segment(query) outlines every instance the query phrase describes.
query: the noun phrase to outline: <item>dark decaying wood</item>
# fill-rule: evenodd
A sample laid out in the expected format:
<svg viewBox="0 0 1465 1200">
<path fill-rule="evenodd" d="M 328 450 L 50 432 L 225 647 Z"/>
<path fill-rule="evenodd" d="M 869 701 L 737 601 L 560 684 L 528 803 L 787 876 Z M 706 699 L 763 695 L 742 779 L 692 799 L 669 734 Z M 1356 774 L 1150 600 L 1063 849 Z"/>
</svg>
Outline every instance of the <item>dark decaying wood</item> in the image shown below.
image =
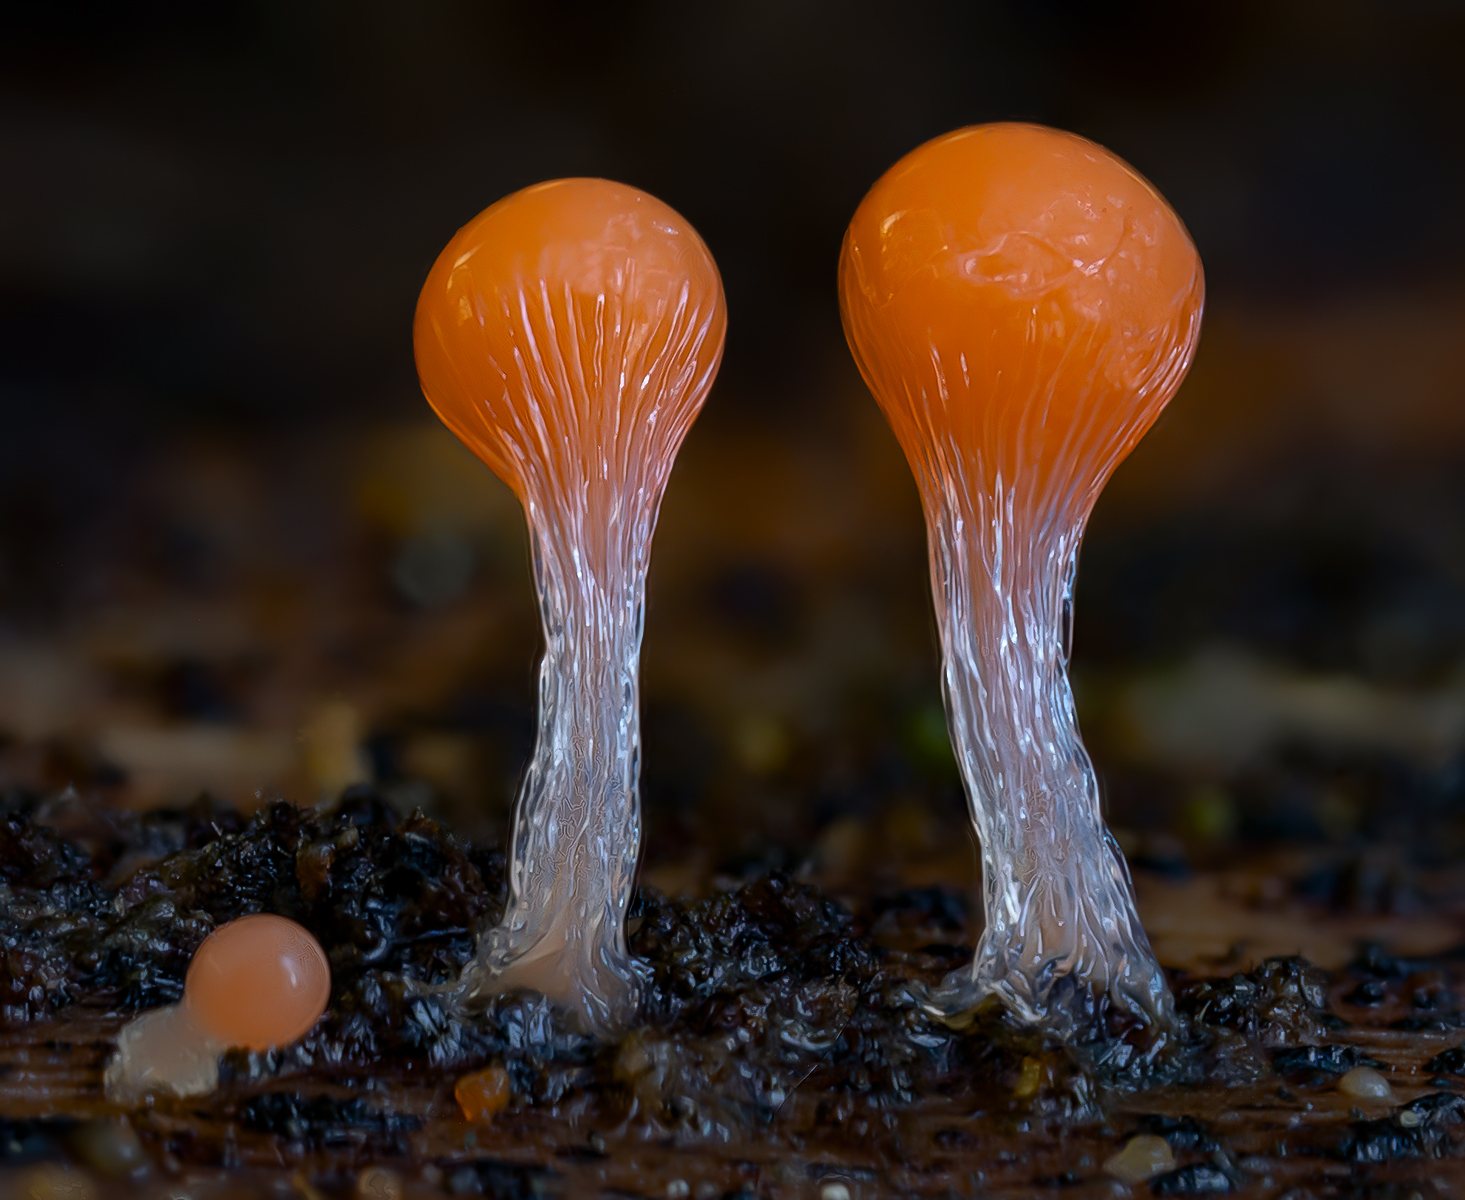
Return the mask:
<svg viewBox="0 0 1465 1200">
<path fill-rule="evenodd" d="M 812 872 L 762 871 L 707 881 L 701 898 L 674 901 L 643 888 L 631 920 L 633 949 L 652 969 L 640 1027 L 613 1045 L 577 1036 L 535 997 L 507 998 L 481 1018 L 461 1019 L 430 985 L 453 979 L 472 949 L 471 931 L 501 904 L 502 856 L 460 840 L 421 815 L 403 817 L 363 789 L 326 812 L 271 805 L 250 819 L 212 808 L 142 815 L 94 810 L 79 802 L 11 802 L 0 826 L 5 1017 L 0 1047 L 0 1195 L 254 1196 L 494 1195 L 799 1196 L 1110 1195 L 1126 1193 L 1103 1166 L 1134 1134 L 1152 1133 L 1168 1142 L 1176 1164 L 1135 1193 L 1393 1197 L 1449 1195 L 1465 1178 L 1464 954 L 1458 882 L 1437 872 L 1424 914 L 1384 916 L 1317 899 L 1318 877 L 1355 869 L 1323 854 L 1264 854 L 1242 872 L 1195 873 L 1182 881 L 1140 872 L 1141 903 L 1173 979 L 1184 1020 L 1182 1044 L 1142 1065 L 1145 1037 L 1095 1014 L 1088 1045 L 1063 1049 L 985 1009 L 943 1023 L 921 1012 L 912 994 L 968 955 L 964 897 L 939 887 L 822 890 Z M 257 908 L 286 913 L 310 927 L 331 952 L 335 988 L 330 1012 L 299 1046 L 266 1055 L 229 1054 L 217 1095 L 121 1113 L 101 1096 L 101 1070 L 127 1014 L 178 998 L 189 954 L 213 925 Z M 513 1098 L 491 1122 L 466 1123 L 451 1091 L 460 1075 L 494 1065 L 507 1070 Z M 1388 1102 L 1363 1102 L 1338 1090 L 1343 1073 L 1374 1064 L 1394 1089 Z M 1390 956 L 1369 940 L 1415 947 L 1412 958 Z M 1327 964 L 1282 955 L 1289 942 Z"/>
</svg>

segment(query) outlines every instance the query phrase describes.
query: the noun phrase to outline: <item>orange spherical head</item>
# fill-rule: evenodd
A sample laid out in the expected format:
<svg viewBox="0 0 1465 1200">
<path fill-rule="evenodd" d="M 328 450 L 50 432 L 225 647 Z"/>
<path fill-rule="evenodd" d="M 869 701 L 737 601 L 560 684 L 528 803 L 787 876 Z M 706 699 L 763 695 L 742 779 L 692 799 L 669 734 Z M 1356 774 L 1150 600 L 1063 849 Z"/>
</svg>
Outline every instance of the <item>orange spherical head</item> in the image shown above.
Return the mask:
<svg viewBox="0 0 1465 1200">
<path fill-rule="evenodd" d="M 999 124 L 968 128 L 934 139 L 903 158 L 876 183 L 858 208 L 843 244 L 839 291 L 846 333 L 860 368 L 920 477 L 930 471 L 933 443 L 979 469 L 977 482 L 1073 493 L 1085 515 L 1109 474 L 1144 434 L 1177 389 L 1195 350 L 1203 300 L 1203 277 L 1197 252 L 1179 219 L 1151 185 L 1118 157 L 1079 136 L 1039 126 Z"/>
<path fill-rule="evenodd" d="M 273 914 L 253 914 L 223 925 L 206 938 L 191 962 L 185 982 L 185 1003 L 194 1019 L 223 1044 L 260 1051 L 289 1044 L 307 1033 L 325 1010 L 330 996 L 330 968 L 319 942 L 299 924 Z"/>
<path fill-rule="evenodd" d="M 543 496 L 601 478 L 622 482 L 640 466 L 623 460 L 647 423 L 668 423 L 672 452 L 702 403 L 719 364 L 726 332 L 721 278 L 706 246 L 685 219 L 662 202 L 633 188 L 601 179 L 571 178 L 528 187 L 492 205 L 459 231 L 440 254 L 422 290 L 414 324 L 415 353 L 424 393 L 440 418 L 522 498 Z"/>
</svg>

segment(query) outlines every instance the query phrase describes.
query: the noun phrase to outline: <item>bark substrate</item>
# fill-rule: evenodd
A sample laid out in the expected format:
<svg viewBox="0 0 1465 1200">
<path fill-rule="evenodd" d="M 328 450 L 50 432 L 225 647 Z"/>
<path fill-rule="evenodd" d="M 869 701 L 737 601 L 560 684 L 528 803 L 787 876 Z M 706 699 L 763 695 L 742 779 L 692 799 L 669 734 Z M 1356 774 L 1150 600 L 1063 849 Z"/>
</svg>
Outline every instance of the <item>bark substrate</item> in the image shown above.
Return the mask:
<svg viewBox="0 0 1465 1200">
<path fill-rule="evenodd" d="M 277 1195 L 280 1181 L 300 1195 L 721 1196 L 884 1196 L 1115 1194 L 1103 1163 L 1139 1132 L 1166 1139 L 1176 1166 L 1136 1188 L 1160 1195 L 1435 1197 L 1465 1180 L 1465 1052 L 1457 993 L 1465 990 L 1465 957 L 1406 962 L 1367 946 L 1345 970 L 1331 974 L 1299 958 L 1273 958 L 1231 975 L 1172 975 L 1182 1022 L 1178 1040 L 1156 1056 L 1143 1033 L 1094 1008 L 1084 1044 L 1063 1048 L 990 1006 L 941 1021 L 919 1007 L 919 990 L 970 958 L 962 897 L 928 886 L 838 901 L 798 874 L 763 870 L 685 903 L 642 888 L 630 915 L 631 949 L 650 971 L 639 1027 L 612 1044 L 579 1034 L 537 996 L 506 997 L 477 1017 L 458 1014 L 444 991 L 473 954 L 474 932 L 503 906 L 504 857 L 359 789 L 325 812 L 272 804 L 250 819 L 210 806 L 144 815 L 13 796 L 0 813 L 0 1183 L 84 1170 L 91 1194 Z M 255 910 L 285 914 L 309 928 L 330 953 L 334 988 L 328 1013 L 303 1041 L 281 1052 L 227 1054 L 216 1095 L 121 1113 L 101 1096 L 101 1075 L 117 1029 L 132 1013 L 180 999 L 188 960 L 213 927 Z M 489 1067 L 507 1072 L 512 1099 L 491 1122 L 467 1123 L 452 1094 L 459 1077 Z M 1336 1082 L 1358 1065 L 1384 1071 L 1396 1094 L 1365 1109 Z"/>
</svg>

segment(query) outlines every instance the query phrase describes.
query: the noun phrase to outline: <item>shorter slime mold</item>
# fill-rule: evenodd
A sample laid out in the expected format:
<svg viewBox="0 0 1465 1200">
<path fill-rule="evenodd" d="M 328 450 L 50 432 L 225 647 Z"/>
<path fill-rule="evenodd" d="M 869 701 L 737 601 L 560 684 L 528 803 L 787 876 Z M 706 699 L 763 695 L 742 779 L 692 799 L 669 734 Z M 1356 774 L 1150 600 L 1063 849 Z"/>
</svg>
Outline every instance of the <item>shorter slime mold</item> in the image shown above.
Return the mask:
<svg viewBox="0 0 1465 1200">
<path fill-rule="evenodd" d="M 1138 920 L 1128 870 L 1102 821 L 1095 773 L 1080 738 L 1066 669 L 1076 557 L 1087 519 L 1105 482 L 1169 402 L 1187 371 L 1199 336 L 1204 285 L 1198 256 L 1182 224 L 1154 188 L 1111 153 L 1077 136 L 1031 125 L 1001 124 L 964 129 L 928 142 L 891 167 L 862 201 L 846 235 L 839 269 L 845 332 L 861 372 L 891 424 L 915 474 L 926 517 L 932 584 L 941 639 L 948 722 L 981 846 L 986 923 L 972 965 L 953 974 L 930 1000 L 939 1011 L 962 1011 L 993 992 L 1026 1019 L 1074 1037 L 1099 1012 L 1111 1005 L 1153 1027 L 1157 1052 L 1173 1019 L 1172 999 Z"/>
<path fill-rule="evenodd" d="M 535 990 L 562 1004 L 591 1032 L 613 1032 L 634 1020 L 640 981 L 627 949 L 624 925 L 640 847 L 638 670 L 650 545 L 659 507 L 676 453 L 713 381 L 722 353 L 726 316 L 719 273 L 705 245 L 682 217 L 647 194 L 603 179 L 565 179 L 525 189 L 488 208 L 459 232 L 440 255 L 421 291 L 413 334 L 423 391 L 440 418 L 517 493 L 528 521 L 545 644 L 539 679 L 539 729 L 536 747 L 515 807 L 510 845 L 508 905 L 501 924 L 485 933 L 459 989 L 471 1006 L 508 991 Z"/>
<path fill-rule="evenodd" d="M 227 1046 L 261 1051 L 294 1042 L 307 1033 L 324 1011 L 330 995 L 330 969 L 323 950 L 314 937 L 297 923 L 273 914 L 246 915 L 218 929 L 204 941 L 191 962 L 185 983 L 185 1001 L 199 1024 Z"/>
<path fill-rule="evenodd" d="M 218 1084 L 218 1055 L 231 1046 L 263 1051 L 292 1043 L 308 1032 L 324 1011 L 330 995 L 330 968 L 317 939 L 297 923 L 273 914 L 252 914 L 226 924 L 206 938 L 189 965 L 182 1004 L 151 1010 L 124 1026 L 118 1036 L 118 1053 L 105 1071 L 105 1091 L 112 1100 L 126 1102 L 156 1090 L 182 1096 L 210 1093 Z"/>
</svg>

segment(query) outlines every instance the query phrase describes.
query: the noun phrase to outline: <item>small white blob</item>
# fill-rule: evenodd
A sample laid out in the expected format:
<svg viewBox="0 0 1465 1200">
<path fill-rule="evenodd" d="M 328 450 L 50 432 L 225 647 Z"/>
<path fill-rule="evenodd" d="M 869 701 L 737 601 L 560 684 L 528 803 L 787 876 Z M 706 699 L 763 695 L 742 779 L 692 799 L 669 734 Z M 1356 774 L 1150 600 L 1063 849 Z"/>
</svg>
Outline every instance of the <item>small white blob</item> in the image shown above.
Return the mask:
<svg viewBox="0 0 1465 1200">
<path fill-rule="evenodd" d="M 218 1057 L 227 1047 L 195 1023 L 184 1004 L 154 1009 L 129 1022 L 118 1032 L 117 1053 L 103 1073 L 106 1098 L 118 1103 L 132 1103 L 152 1092 L 184 1097 L 206 1094 L 218 1087 Z"/>
<path fill-rule="evenodd" d="M 1350 1070 L 1341 1077 L 1337 1085 L 1338 1090 L 1344 1094 L 1359 1099 L 1378 1101 L 1389 1101 L 1393 1096 L 1392 1090 L 1386 1078 L 1375 1069 L 1363 1065 Z"/>
<path fill-rule="evenodd" d="M 1134 1137 L 1117 1153 L 1104 1162 L 1103 1169 L 1109 1176 L 1127 1184 L 1137 1184 L 1175 1168 L 1175 1160 L 1169 1145 L 1161 1136 L 1142 1134 Z"/>
<path fill-rule="evenodd" d="M 355 1193 L 358 1200 L 402 1200 L 405 1193 L 403 1180 L 396 1173 L 385 1168 L 373 1166 L 365 1169 L 358 1176 Z"/>
</svg>

